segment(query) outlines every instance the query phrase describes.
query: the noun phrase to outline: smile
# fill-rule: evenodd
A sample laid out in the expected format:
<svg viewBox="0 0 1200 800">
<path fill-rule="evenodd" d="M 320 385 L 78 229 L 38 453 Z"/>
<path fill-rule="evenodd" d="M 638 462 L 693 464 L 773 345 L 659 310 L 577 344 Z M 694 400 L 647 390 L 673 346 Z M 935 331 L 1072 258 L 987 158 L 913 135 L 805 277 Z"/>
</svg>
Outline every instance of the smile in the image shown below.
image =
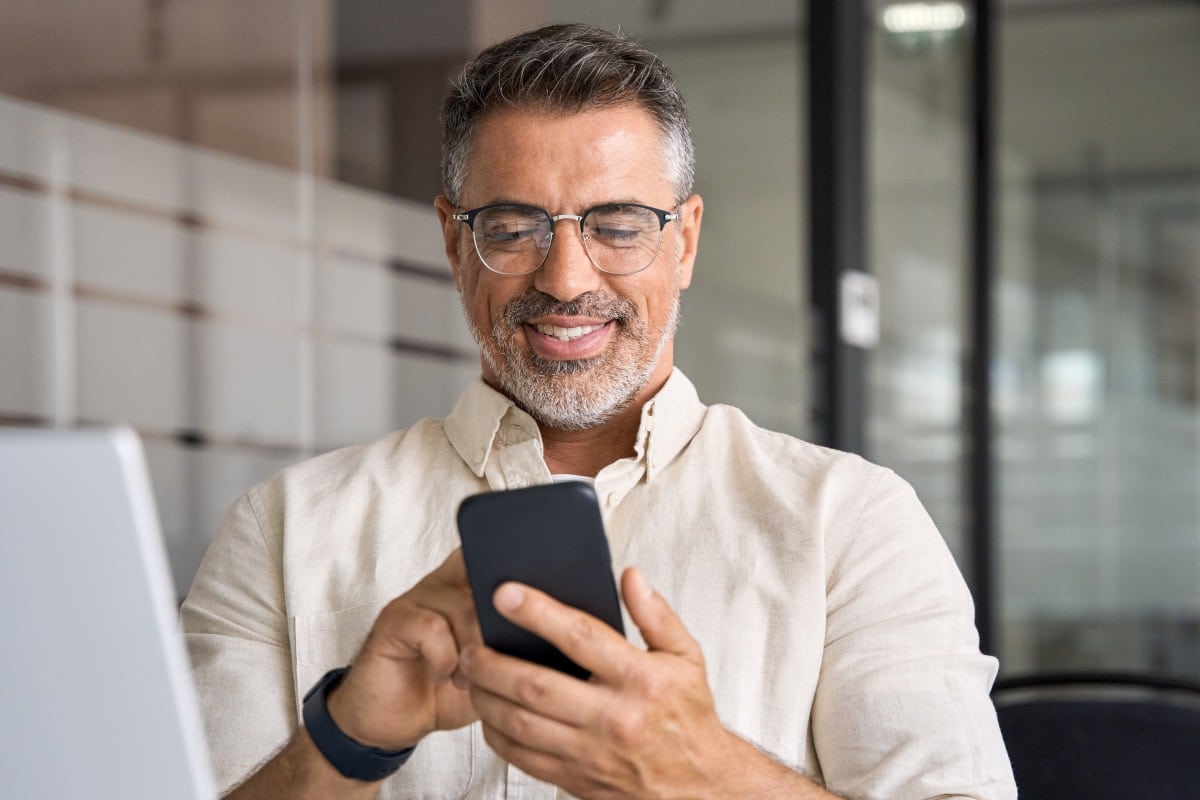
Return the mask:
<svg viewBox="0 0 1200 800">
<path fill-rule="evenodd" d="M 564 342 L 576 339 L 603 328 L 603 324 L 572 327 L 562 327 L 550 324 L 542 323 L 535 326 L 537 331 L 542 334 L 553 337 Z"/>
</svg>

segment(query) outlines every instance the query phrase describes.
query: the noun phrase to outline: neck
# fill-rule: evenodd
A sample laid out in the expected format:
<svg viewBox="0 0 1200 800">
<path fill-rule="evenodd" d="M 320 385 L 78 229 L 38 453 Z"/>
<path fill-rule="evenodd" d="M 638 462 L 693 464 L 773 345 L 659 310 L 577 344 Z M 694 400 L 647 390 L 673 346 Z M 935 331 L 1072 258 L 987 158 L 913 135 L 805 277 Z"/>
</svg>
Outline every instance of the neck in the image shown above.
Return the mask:
<svg viewBox="0 0 1200 800">
<path fill-rule="evenodd" d="M 561 430 L 538 423 L 542 439 L 544 460 L 551 474 L 569 474 L 594 478 L 601 469 L 618 460 L 635 454 L 634 447 L 640 426 L 643 406 L 659 392 L 672 373 L 671 343 L 668 341 L 663 353 L 645 385 L 638 391 L 628 406 L 603 423 L 583 430 Z M 496 377 L 489 371 L 485 362 L 483 366 L 483 380 L 498 391 L 504 391 Z"/>
<path fill-rule="evenodd" d="M 660 361 L 657 369 L 627 407 L 600 425 L 580 431 L 565 431 L 538 425 L 542 436 L 545 463 L 552 474 L 570 474 L 593 477 L 606 466 L 620 459 L 635 455 L 634 447 L 640 426 L 643 406 L 659 392 L 671 374 L 671 361 L 669 357 L 664 361 Z"/>
<path fill-rule="evenodd" d="M 620 459 L 634 454 L 634 446 L 640 424 L 642 402 L 635 402 L 609 420 L 597 426 L 579 431 L 566 431 L 540 426 L 546 464 L 552 474 L 568 474 L 593 477 L 606 466 Z"/>
</svg>

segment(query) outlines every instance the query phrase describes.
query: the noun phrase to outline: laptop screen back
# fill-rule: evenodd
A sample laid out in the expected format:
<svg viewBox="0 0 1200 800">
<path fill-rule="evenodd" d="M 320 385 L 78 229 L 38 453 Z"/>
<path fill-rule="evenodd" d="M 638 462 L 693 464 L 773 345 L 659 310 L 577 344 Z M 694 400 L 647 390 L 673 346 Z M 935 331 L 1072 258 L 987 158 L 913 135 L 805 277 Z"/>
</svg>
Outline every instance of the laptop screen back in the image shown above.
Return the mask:
<svg viewBox="0 0 1200 800">
<path fill-rule="evenodd" d="M 173 589 L 140 443 L 130 430 L 56 431 L 0 430 L 0 685 L 0 793 L 6 797 L 107 798 L 168 798 L 213 800 L 215 793 L 185 652 L 179 634 Z"/>
</svg>

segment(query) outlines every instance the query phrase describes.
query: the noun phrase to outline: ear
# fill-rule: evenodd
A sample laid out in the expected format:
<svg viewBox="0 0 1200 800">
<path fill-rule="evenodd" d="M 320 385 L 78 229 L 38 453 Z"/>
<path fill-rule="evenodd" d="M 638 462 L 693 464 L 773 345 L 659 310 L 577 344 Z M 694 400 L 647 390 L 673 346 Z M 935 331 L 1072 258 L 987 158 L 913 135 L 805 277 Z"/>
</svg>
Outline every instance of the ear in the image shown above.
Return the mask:
<svg viewBox="0 0 1200 800">
<path fill-rule="evenodd" d="M 693 194 L 681 204 L 679 214 L 678 251 L 677 265 L 681 291 L 689 286 L 692 278 L 694 263 L 697 255 L 703 210 L 703 200 L 699 195 Z"/>
<path fill-rule="evenodd" d="M 442 228 L 445 253 L 455 281 L 455 286 L 461 286 L 461 269 L 459 244 L 461 231 L 457 220 L 453 219 L 456 207 L 443 195 L 438 195 L 433 202 Z"/>
</svg>

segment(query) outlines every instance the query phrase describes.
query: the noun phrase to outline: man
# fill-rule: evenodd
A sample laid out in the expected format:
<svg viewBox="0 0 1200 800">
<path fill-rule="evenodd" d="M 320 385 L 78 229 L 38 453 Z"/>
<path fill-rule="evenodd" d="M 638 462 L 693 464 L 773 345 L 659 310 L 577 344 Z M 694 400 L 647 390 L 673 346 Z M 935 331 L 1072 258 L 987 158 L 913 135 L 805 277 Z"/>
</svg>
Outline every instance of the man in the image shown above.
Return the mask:
<svg viewBox="0 0 1200 800">
<path fill-rule="evenodd" d="M 666 68 L 653 55 L 621 37 L 583 26 L 555 26 L 514 38 L 482 53 L 466 70 L 445 104 L 444 193 L 435 202 L 456 284 L 482 356 L 482 381 L 467 390 L 449 416 L 286 469 L 233 506 L 182 609 L 220 782 L 238 798 L 557 798 L 641 798 L 1014 797 L 1012 779 L 987 693 L 996 663 L 979 653 L 969 595 L 933 525 L 906 484 L 881 467 L 757 428 L 733 408 L 703 406 L 671 359 L 680 295 L 691 280 L 704 206 L 691 191 L 694 158 L 683 103 Z M 528 587 L 504 585 L 493 599 L 510 620 L 545 637 L 594 674 L 587 682 L 494 652 L 481 644 L 454 526 L 454 510 L 469 493 L 550 482 L 558 475 L 595 480 L 630 622 L 630 639 Z"/>
</svg>

